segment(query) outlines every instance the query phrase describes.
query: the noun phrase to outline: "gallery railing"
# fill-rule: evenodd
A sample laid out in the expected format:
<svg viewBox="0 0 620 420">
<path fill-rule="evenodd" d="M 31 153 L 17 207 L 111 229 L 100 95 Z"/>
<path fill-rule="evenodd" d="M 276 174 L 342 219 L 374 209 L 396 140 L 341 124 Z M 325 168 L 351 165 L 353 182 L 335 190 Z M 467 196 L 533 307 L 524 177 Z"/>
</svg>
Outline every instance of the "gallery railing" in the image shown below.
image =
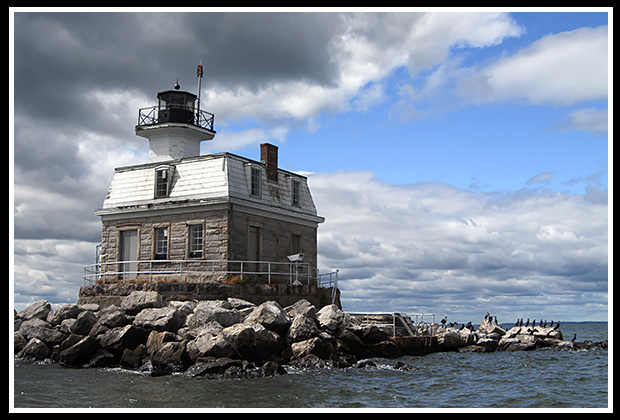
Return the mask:
<svg viewBox="0 0 620 420">
<path fill-rule="evenodd" d="M 195 125 L 201 128 L 213 131 L 214 121 L 214 114 L 202 110 L 194 111 L 192 107 L 174 106 L 166 105 L 168 106 L 156 106 L 139 109 L 138 116 L 138 126 L 148 126 L 162 123 L 173 122 L 191 124 Z M 171 118 L 170 112 L 183 111 L 174 113 Z"/>
<path fill-rule="evenodd" d="M 179 283 L 201 281 L 218 281 L 234 284 L 244 284 L 249 282 L 278 283 L 286 283 L 294 285 L 313 285 L 326 288 L 338 288 L 338 270 L 327 273 L 321 273 L 315 268 L 306 263 L 257 261 L 207 260 L 140 260 L 138 261 L 118 261 L 102 263 L 97 263 L 85 266 L 83 278 L 84 285 L 121 283 L 164 282 Z"/>
</svg>

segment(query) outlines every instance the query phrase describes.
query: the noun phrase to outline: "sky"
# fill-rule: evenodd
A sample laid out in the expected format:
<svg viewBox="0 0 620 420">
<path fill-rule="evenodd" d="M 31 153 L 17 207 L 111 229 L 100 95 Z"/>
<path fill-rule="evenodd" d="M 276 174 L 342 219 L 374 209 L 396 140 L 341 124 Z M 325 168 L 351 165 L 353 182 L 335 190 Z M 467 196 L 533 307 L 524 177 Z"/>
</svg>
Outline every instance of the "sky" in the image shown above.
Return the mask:
<svg viewBox="0 0 620 420">
<path fill-rule="evenodd" d="M 172 13 L 163 8 L 152 12 L 10 9 L 10 185 L 11 305 L 19 310 L 39 298 L 55 304 L 76 303 L 84 266 L 93 263 L 102 228 L 93 211 L 100 208 L 116 167 L 147 162 L 149 142 L 133 133 L 139 108 L 155 105 L 157 92 L 170 89 L 178 79 L 181 89 L 197 93 L 196 65 L 202 60 L 205 70 L 201 92 L 201 108 L 215 114 L 215 139 L 200 146 L 203 154 L 227 151 L 259 161 L 259 144 L 269 142 L 279 146 L 279 167 L 306 175 L 319 214 L 326 219 L 318 228 L 320 270 L 338 269 L 344 311 L 433 313 L 450 321 L 480 322 L 487 310 L 506 323 L 520 317 L 571 321 L 608 320 L 612 308 L 610 190 L 613 129 L 608 115 L 612 107 L 612 9 L 579 9 L 523 10 L 428 11 L 423 9 L 349 10 L 321 13 L 285 9 L 262 13 L 198 9 Z"/>
</svg>

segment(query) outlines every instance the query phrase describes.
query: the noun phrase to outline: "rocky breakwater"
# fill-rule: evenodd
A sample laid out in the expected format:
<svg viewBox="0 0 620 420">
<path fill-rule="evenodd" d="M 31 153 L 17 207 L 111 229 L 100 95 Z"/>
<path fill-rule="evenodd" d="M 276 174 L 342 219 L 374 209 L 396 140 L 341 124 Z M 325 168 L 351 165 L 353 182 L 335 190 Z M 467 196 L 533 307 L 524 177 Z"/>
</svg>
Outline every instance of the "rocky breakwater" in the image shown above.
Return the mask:
<svg viewBox="0 0 620 420">
<path fill-rule="evenodd" d="M 154 375 L 182 372 L 188 376 L 260 377 L 286 373 L 284 365 L 296 367 L 325 366 L 345 367 L 354 366 L 361 359 L 403 354 L 393 354 L 394 345 L 385 333 L 372 327 L 361 327 L 335 305 L 328 305 L 319 310 L 303 298 L 285 309 L 272 300 L 258 305 L 239 299 L 200 301 L 172 301 L 166 307 L 157 292 L 137 291 L 124 298 L 119 306 L 113 305 L 100 310 L 97 305 L 67 305 L 53 310 L 48 302 L 41 300 L 14 315 L 14 350 L 16 357 L 39 360 L 50 359 L 64 366 L 78 368 L 119 366 L 149 372 Z"/>
<path fill-rule="evenodd" d="M 471 323 L 458 329 L 452 327 L 438 326 L 437 331 L 439 351 L 480 352 L 507 351 L 524 351 L 542 348 L 552 348 L 564 350 L 571 350 L 586 349 L 594 347 L 607 347 L 607 341 L 599 342 L 586 341 L 582 342 L 565 341 L 559 326 L 515 326 L 506 331 L 493 320 L 491 316 L 485 316 L 479 328 L 475 331 Z"/>
</svg>

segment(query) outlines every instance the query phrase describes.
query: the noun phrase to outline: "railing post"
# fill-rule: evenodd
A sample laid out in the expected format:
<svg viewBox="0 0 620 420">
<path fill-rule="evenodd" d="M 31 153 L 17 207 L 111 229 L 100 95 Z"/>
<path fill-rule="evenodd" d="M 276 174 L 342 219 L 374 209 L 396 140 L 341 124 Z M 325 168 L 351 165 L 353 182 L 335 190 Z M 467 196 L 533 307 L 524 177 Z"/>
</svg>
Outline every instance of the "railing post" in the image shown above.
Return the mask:
<svg viewBox="0 0 620 420">
<path fill-rule="evenodd" d="M 268 262 L 268 284 L 271 284 L 271 262 Z"/>
</svg>

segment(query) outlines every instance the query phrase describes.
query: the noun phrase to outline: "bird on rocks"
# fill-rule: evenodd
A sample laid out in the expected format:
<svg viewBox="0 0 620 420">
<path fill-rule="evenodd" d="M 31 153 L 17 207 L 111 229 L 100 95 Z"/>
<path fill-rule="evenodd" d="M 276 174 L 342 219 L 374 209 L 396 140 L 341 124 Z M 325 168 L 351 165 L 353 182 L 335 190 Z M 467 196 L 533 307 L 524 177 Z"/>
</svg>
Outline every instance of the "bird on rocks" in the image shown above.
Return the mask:
<svg viewBox="0 0 620 420">
<path fill-rule="evenodd" d="M 519 321 L 519 325 L 520 327 L 523 326 L 523 319 L 522 317 Z"/>
<path fill-rule="evenodd" d="M 549 326 L 552 327 L 553 327 L 554 323 L 554 322 L 552 319 Z"/>
<path fill-rule="evenodd" d="M 445 327 L 445 325 L 447 321 L 447 316 L 446 316 L 440 321 L 443 327 L 444 325 Z"/>
<path fill-rule="evenodd" d="M 571 341 L 572 342 L 574 342 L 576 340 L 577 334 L 575 333 Z"/>
<path fill-rule="evenodd" d="M 515 327 L 519 325 L 519 320 L 518 317 L 514 325 Z"/>
<path fill-rule="evenodd" d="M 497 318 L 498 317 L 494 316 L 494 323 L 498 325 L 499 325 L 498 322 Z"/>
<path fill-rule="evenodd" d="M 555 326 L 554 329 L 557 330 L 560 328 L 560 321 L 558 321 Z"/>
<path fill-rule="evenodd" d="M 530 323 L 529 318 L 527 318 L 527 320 L 525 324 L 526 327 L 529 326 L 529 321 Z"/>
</svg>

